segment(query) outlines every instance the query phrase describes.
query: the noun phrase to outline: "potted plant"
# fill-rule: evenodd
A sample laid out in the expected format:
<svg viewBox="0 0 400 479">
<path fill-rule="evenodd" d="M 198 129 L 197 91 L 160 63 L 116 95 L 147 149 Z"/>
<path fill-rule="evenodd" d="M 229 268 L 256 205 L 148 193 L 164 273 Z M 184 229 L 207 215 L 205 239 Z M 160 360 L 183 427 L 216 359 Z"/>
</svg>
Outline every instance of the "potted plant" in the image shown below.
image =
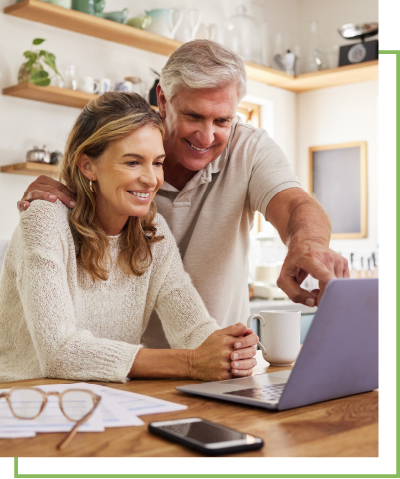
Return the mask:
<svg viewBox="0 0 400 479">
<path fill-rule="evenodd" d="M 23 55 L 28 60 L 21 65 L 18 74 L 18 83 L 20 83 L 28 81 L 39 86 L 46 86 L 50 84 L 51 80 L 48 72 L 44 69 L 46 64 L 50 69 L 54 71 L 55 75 L 61 76 L 57 69 L 55 55 L 44 50 L 34 49 L 32 48 L 41 44 L 45 41 L 45 39 L 37 38 L 33 40 L 31 50 L 25 51 Z"/>
</svg>

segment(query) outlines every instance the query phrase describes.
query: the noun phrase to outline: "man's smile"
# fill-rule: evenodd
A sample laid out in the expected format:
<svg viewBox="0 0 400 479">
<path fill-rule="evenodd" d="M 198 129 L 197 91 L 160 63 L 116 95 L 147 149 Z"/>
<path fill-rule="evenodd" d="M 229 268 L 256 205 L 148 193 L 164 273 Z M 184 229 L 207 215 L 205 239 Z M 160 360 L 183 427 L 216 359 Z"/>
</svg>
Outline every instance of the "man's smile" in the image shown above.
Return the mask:
<svg viewBox="0 0 400 479">
<path fill-rule="evenodd" d="M 201 152 L 205 152 L 211 148 L 212 144 L 210 147 L 204 148 L 200 148 L 192 144 L 190 141 L 186 140 L 190 147 L 196 151 Z"/>
</svg>

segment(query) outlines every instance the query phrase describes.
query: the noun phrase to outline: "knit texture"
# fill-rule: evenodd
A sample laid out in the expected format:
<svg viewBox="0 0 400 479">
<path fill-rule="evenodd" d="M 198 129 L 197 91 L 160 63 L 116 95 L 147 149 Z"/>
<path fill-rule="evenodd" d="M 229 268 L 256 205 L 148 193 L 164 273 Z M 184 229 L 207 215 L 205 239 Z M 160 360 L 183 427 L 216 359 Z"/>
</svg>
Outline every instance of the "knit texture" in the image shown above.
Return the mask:
<svg viewBox="0 0 400 479">
<path fill-rule="evenodd" d="M 157 234 L 164 235 L 164 240 L 152 245 L 153 262 L 142 276 L 127 275 L 118 267 L 119 237 L 110 237 L 111 264 L 108 281 L 93 281 L 88 273 L 77 263 L 74 239 L 68 223 L 68 209 L 58 199 L 56 203 L 37 200 L 21 215 L 20 222 L 8 246 L 0 278 L 0 382 L 42 377 L 120 382 L 125 382 L 136 355 L 141 347 L 140 338 L 148 323 L 151 311 L 155 309 L 161 319 L 166 336 L 172 348 L 196 348 L 218 327 L 214 319 L 210 318 L 201 299 L 184 270 L 175 241 L 164 219 L 158 213 L 156 218 Z"/>
</svg>

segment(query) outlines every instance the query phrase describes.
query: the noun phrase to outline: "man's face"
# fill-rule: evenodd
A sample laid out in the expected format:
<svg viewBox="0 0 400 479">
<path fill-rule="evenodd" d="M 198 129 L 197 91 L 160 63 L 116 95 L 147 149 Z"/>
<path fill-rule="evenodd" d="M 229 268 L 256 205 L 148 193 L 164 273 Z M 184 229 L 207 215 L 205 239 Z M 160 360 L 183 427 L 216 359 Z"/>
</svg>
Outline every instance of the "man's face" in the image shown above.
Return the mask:
<svg viewBox="0 0 400 479">
<path fill-rule="evenodd" d="M 217 158 L 224 150 L 228 141 L 233 120 L 236 112 L 238 101 L 238 91 L 236 85 L 231 85 L 224 88 L 216 89 L 182 90 L 168 102 L 159 87 L 159 102 L 160 113 L 163 118 L 166 132 L 164 139 L 164 145 L 168 164 L 172 166 L 179 164 L 191 171 L 198 171 Z"/>
</svg>

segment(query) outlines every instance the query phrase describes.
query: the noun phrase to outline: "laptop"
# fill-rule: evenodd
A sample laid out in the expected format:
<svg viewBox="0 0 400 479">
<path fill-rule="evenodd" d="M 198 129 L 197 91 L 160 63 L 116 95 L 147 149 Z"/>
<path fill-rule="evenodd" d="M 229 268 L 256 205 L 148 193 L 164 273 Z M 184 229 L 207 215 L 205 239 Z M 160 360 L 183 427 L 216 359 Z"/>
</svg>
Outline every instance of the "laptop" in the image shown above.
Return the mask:
<svg viewBox="0 0 400 479">
<path fill-rule="evenodd" d="M 180 386 L 175 389 L 182 392 L 274 410 L 286 410 L 333 399 L 370 391 L 378 388 L 378 278 L 368 279 L 333 279 L 328 284 L 297 359 L 292 369 L 278 372 L 258 374 L 251 377 L 192 385 Z"/>
</svg>

